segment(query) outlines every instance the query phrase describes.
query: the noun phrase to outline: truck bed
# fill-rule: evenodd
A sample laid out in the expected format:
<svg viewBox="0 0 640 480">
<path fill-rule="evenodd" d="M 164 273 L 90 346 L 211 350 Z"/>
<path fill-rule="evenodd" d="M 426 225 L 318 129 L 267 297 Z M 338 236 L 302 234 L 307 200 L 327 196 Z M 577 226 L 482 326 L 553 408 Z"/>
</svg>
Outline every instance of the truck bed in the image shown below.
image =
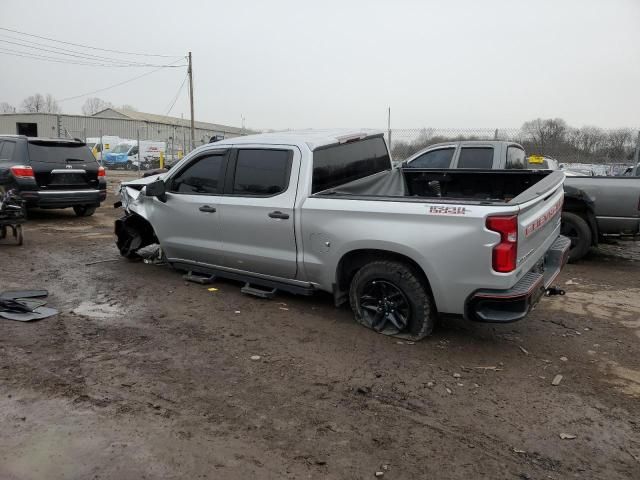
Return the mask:
<svg viewBox="0 0 640 480">
<path fill-rule="evenodd" d="M 317 194 L 321 196 L 332 195 L 342 197 L 367 198 L 410 201 L 434 200 L 440 203 L 515 204 L 526 202 L 557 184 L 563 174 L 559 172 L 536 170 L 500 170 L 396 168 L 392 170 L 346 184 Z"/>
</svg>

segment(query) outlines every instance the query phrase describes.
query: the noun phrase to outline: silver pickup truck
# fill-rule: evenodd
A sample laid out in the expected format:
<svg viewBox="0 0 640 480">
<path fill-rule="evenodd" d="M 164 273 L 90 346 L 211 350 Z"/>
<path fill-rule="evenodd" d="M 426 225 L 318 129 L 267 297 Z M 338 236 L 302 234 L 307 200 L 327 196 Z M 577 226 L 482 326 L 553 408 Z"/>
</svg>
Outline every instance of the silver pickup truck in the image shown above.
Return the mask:
<svg viewBox="0 0 640 480">
<path fill-rule="evenodd" d="M 571 239 L 570 261 L 576 261 L 585 256 L 591 246 L 595 246 L 606 236 L 633 237 L 640 234 L 640 177 L 606 177 L 578 176 L 568 173 L 565 183 L 565 199 L 563 208 L 561 234 Z M 462 141 L 434 144 L 416 153 L 406 160 L 405 165 L 412 168 L 499 169 L 557 169 L 557 162 L 541 157 L 534 164 L 528 161 L 522 146 L 513 141 Z"/>
<path fill-rule="evenodd" d="M 307 295 L 319 290 L 333 293 L 337 305 L 349 301 L 358 322 L 377 331 L 417 340 L 431 333 L 438 315 L 461 315 L 475 321 L 508 322 L 524 318 L 544 293 L 558 293 L 551 285 L 566 261 L 570 242 L 559 234 L 564 174 L 560 172 L 510 171 L 487 171 L 474 174 L 457 170 L 430 170 L 393 168 L 383 134 L 369 131 L 322 130 L 263 134 L 224 140 L 195 149 L 167 173 L 121 184 L 121 203 L 126 213 L 116 223 L 117 246 L 124 257 L 134 257 L 140 248 L 158 242 L 168 262 L 177 269 L 245 281 L 250 289 L 276 289 Z"/>
</svg>

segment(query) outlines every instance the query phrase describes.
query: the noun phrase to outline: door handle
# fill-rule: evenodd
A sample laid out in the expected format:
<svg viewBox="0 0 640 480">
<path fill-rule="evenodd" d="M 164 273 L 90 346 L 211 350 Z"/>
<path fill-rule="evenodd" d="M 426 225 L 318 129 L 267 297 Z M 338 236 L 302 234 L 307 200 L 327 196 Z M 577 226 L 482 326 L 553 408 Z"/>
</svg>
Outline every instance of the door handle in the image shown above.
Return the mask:
<svg viewBox="0 0 640 480">
<path fill-rule="evenodd" d="M 208 205 L 204 205 L 200 207 L 199 206 L 199 210 L 203 212 L 213 213 L 216 212 L 216 208 Z"/>
<path fill-rule="evenodd" d="M 271 212 L 267 215 L 271 218 L 282 219 L 287 219 L 289 218 L 289 214 L 283 213 L 280 211 L 274 211 L 272 212 Z"/>
</svg>

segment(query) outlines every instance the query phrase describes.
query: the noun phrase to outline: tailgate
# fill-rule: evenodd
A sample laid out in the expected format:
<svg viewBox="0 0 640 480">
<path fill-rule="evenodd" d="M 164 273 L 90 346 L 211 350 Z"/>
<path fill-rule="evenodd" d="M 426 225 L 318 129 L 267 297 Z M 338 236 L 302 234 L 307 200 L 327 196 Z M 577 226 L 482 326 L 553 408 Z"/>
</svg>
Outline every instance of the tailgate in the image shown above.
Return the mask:
<svg viewBox="0 0 640 480">
<path fill-rule="evenodd" d="M 518 225 L 518 267 L 525 263 L 532 266 L 543 256 L 549 246 L 559 234 L 559 230 L 564 194 L 563 186 L 564 176 L 563 172 L 554 172 L 543 179 L 514 199 L 509 203 L 519 203 Z"/>
<path fill-rule="evenodd" d="M 34 141 L 29 142 L 29 160 L 34 172 L 35 179 L 39 187 L 49 189 L 75 189 L 98 188 L 98 170 L 99 166 L 88 147 L 81 143 L 46 141 Z"/>
</svg>

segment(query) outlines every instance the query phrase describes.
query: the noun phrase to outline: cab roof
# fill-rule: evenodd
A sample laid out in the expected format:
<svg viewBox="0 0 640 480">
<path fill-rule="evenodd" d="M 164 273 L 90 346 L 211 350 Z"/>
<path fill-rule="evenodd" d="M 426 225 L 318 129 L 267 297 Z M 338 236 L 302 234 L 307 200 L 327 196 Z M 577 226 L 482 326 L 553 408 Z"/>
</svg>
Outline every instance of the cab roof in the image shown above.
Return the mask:
<svg viewBox="0 0 640 480">
<path fill-rule="evenodd" d="M 370 129 L 304 129 L 302 130 L 296 130 L 277 132 L 264 133 L 238 137 L 234 137 L 219 141 L 209 145 L 223 146 L 228 145 L 255 144 L 288 145 L 305 146 L 312 151 L 322 147 L 370 137 L 383 135 L 382 131 Z"/>
</svg>

